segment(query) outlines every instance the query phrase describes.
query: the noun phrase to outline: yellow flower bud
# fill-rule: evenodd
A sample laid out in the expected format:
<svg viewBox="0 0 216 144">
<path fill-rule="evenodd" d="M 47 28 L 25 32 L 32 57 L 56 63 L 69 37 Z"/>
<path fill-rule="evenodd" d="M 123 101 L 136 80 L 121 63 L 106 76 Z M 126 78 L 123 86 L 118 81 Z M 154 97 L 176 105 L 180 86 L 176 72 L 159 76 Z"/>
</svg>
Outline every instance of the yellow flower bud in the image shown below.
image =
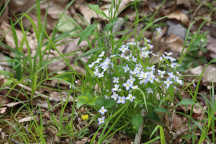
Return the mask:
<svg viewBox="0 0 216 144">
<path fill-rule="evenodd" d="M 88 120 L 88 114 L 83 114 L 85 115 L 81 115 L 81 119 L 84 120 Z"/>
</svg>

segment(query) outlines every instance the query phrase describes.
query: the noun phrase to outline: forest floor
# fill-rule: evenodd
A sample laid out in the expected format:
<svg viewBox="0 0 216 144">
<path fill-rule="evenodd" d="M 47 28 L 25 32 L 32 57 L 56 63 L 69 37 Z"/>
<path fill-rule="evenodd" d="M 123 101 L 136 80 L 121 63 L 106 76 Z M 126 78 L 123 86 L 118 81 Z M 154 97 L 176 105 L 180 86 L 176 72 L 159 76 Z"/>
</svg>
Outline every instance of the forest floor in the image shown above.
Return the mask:
<svg viewBox="0 0 216 144">
<path fill-rule="evenodd" d="M 113 0 L 77 0 L 0 0 L 0 120 L 0 143 L 9 144 L 51 143 L 77 144 L 100 143 L 123 144 L 139 143 L 152 144 L 166 143 L 175 144 L 208 144 L 216 143 L 215 130 L 216 99 L 214 89 L 216 78 L 216 1 L 208 0 L 123 0 L 119 1 Z M 127 74 L 123 75 L 123 71 L 127 71 L 124 66 L 134 67 L 134 63 L 139 61 L 148 74 L 149 68 L 158 72 L 166 73 L 163 85 L 167 87 L 166 92 L 155 74 L 154 79 L 142 83 L 141 74 L 137 78 L 132 78 Z M 181 74 L 180 78 L 176 81 L 182 85 L 169 81 L 173 74 Z M 161 59 L 158 55 L 174 63 L 164 64 L 160 63 Z M 132 50 L 125 55 L 116 54 L 117 50 L 124 51 Z M 102 67 L 105 73 L 99 73 L 95 63 Z M 135 85 L 131 86 L 129 82 L 122 82 L 128 77 Z M 170 65 L 173 73 L 167 72 L 166 65 Z M 142 47 L 150 50 L 143 54 L 141 49 L 137 49 Z M 129 95 L 115 98 L 116 93 Z M 146 55 L 145 63 L 138 55 Z M 138 89 L 142 94 L 133 91 L 129 92 L 130 89 Z M 133 62 L 125 62 L 130 59 L 130 54 Z M 113 84 L 119 82 L 120 86 Z M 118 92 L 121 87 L 123 92 Z M 106 70 L 111 67 L 110 72 Z"/>
</svg>

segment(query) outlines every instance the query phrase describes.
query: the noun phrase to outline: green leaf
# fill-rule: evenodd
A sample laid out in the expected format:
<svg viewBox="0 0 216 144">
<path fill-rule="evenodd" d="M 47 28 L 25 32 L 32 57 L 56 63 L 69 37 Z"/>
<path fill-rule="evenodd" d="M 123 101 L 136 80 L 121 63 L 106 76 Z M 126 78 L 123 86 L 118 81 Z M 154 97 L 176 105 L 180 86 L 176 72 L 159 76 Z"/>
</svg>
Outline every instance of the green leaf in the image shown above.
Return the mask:
<svg viewBox="0 0 216 144">
<path fill-rule="evenodd" d="M 164 131 L 162 126 L 160 126 L 160 136 L 161 144 L 166 144 Z"/>
<path fill-rule="evenodd" d="M 87 93 L 84 95 L 78 96 L 77 108 L 82 107 L 80 106 L 87 104 L 85 105 L 89 105 L 94 106 L 96 101 L 97 97 L 90 94 L 91 93 Z"/>
<path fill-rule="evenodd" d="M 98 5 L 90 4 L 89 7 L 91 9 L 97 14 L 103 17 L 108 19 L 109 17 L 100 9 Z"/>
<path fill-rule="evenodd" d="M 143 121 L 143 117 L 139 114 L 136 114 L 136 115 L 132 117 L 131 122 L 134 129 L 138 130 L 141 125 Z"/>
<path fill-rule="evenodd" d="M 57 25 L 57 30 L 61 32 L 72 32 L 69 34 L 74 35 L 72 34 L 77 34 L 76 30 L 78 30 L 78 26 L 77 28 L 78 25 L 71 17 L 65 14 L 63 14 L 60 18 Z"/>
<path fill-rule="evenodd" d="M 96 25 L 94 24 L 92 25 L 90 25 L 86 27 L 84 31 L 81 32 L 79 36 L 80 36 L 80 41 L 79 39 L 78 45 L 84 40 L 90 39 L 89 38 L 89 36 L 93 34 L 94 30 L 96 29 Z"/>
<path fill-rule="evenodd" d="M 168 112 L 168 110 L 164 108 L 160 107 L 159 108 L 155 108 L 155 112 L 164 112 L 164 113 Z"/>
<path fill-rule="evenodd" d="M 184 98 L 186 99 L 182 99 L 179 103 L 178 106 L 181 105 L 193 105 L 194 103 L 195 102 L 191 99 L 190 99 Z"/>
</svg>

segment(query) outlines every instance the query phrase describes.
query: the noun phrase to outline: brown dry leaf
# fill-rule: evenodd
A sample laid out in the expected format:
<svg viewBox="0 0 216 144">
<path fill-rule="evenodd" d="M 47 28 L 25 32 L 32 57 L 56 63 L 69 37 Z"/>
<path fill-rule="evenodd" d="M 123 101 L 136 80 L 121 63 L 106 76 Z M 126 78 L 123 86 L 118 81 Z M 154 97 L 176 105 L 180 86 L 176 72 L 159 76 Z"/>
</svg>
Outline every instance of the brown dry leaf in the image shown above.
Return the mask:
<svg viewBox="0 0 216 144">
<path fill-rule="evenodd" d="M 119 6 L 118 13 L 119 14 L 126 8 L 128 7 L 129 3 L 135 1 L 133 0 L 122 0 Z"/>
<path fill-rule="evenodd" d="M 203 75 L 203 82 L 216 82 L 216 66 L 214 65 L 208 65 L 206 69 L 205 70 L 204 74 Z M 204 66 L 200 66 L 193 68 L 189 70 L 192 74 L 196 75 L 200 75 L 204 69 Z"/>
<path fill-rule="evenodd" d="M 44 9 L 48 8 L 47 9 L 47 11 L 48 15 L 54 19 L 59 19 L 60 15 L 64 12 L 64 7 L 63 6 L 59 4 L 54 2 L 55 1 L 49 1 L 45 7 L 44 5 Z M 67 12 L 66 10 L 65 12 Z"/>
<path fill-rule="evenodd" d="M 26 122 L 34 120 L 34 117 L 33 116 L 30 116 L 23 118 L 17 121 L 20 123 Z"/>
<path fill-rule="evenodd" d="M 22 102 L 12 102 L 5 105 L 5 106 L 9 107 L 13 107 L 17 105 L 24 103 Z"/>
<path fill-rule="evenodd" d="M 18 12 L 23 12 L 27 10 L 32 7 L 35 3 L 35 0 L 11 0 L 9 4 L 9 10 L 14 14 Z"/>
<path fill-rule="evenodd" d="M 200 105 L 197 103 L 194 105 L 192 117 L 195 119 L 200 120 L 202 120 L 204 117 L 204 112 L 206 108 L 207 107 L 204 107 Z"/>
<path fill-rule="evenodd" d="M 210 55 L 212 58 L 216 58 L 216 38 L 214 38 L 210 36 L 206 37 L 208 38 L 208 41 L 207 48 L 210 52 L 211 50 Z"/>
<path fill-rule="evenodd" d="M 179 37 L 173 34 L 171 34 L 168 38 L 167 37 L 165 41 L 167 45 L 172 51 L 173 51 L 181 53 L 183 49 L 184 43 L 184 41 Z"/>
<path fill-rule="evenodd" d="M 89 138 L 88 137 L 84 137 L 84 138 L 81 139 L 83 140 L 76 141 L 75 144 L 85 144 L 89 142 Z"/>
<path fill-rule="evenodd" d="M 191 5 L 191 0 L 177 0 L 176 3 L 178 5 L 183 5 L 189 8 Z"/>
<path fill-rule="evenodd" d="M 16 44 L 15 44 L 12 32 L 10 29 L 9 23 L 8 25 L 6 22 L 3 22 L 1 26 L 1 27 L 3 30 L 2 32 L 5 37 L 5 40 L 8 45 L 13 48 L 17 47 L 16 46 Z M 28 32 L 26 34 L 28 35 L 26 35 L 28 42 L 28 43 L 31 49 L 33 50 L 35 49 L 37 44 L 36 40 L 35 35 Z M 21 30 L 16 30 L 16 33 L 18 41 L 18 45 L 20 45 L 23 38 L 23 34 Z M 22 50 L 27 51 L 27 47 L 24 43 L 23 48 L 24 49 Z"/>
<path fill-rule="evenodd" d="M 193 68 L 189 70 L 193 75 L 200 75 L 202 73 L 203 67 L 204 66 L 200 66 Z"/>
<path fill-rule="evenodd" d="M 74 7 L 78 8 L 88 23 L 91 23 L 91 19 L 94 18 L 99 18 L 104 20 L 108 20 L 106 18 L 102 16 L 95 13 L 94 10 L 90 9 L 87 4 L 80 3 L 76 3 L 76 6 Z M 118 12 L 117 15 L 118 15 L 126 8 L 127 8 L 129 3 L 135 0 L 122 0 L 119 6 Z M 109 4 L 106 4 L 100 7 L 101 10 L 108 16 L 109 16 L 111 5 L 111 3 L 107 3 Z M 110 0 L 107 2 L 112 1 Z M 118 2 L 120 1 L 115 1 Z M 114 9 L 113 10 L 114 12 Z"/>
<path fill-rule="evenodd" d="M 181 22 L 185 25 L 188 25 L 189 23 L 189 19 L 187 15 L 181 11 L 180 10 L 176 10 L 178 11 L 173 12 L 168 15 L 167 14 L 168 19 L 173 19 L 177 20 Z"/>
<path fill-rule="evenodd" d="M 64 41 L 70 41 L 68 42 L 61 42 L 64 44 L 59 45 L 57 48 L 59 51 L 60 52 L 64 54 L 68 54 L 74 51 L 76 51 L 80 50 L 81 47 L 84 47 L 88 45 L 88 42 L 86 41 L 82 41 L 79 46 L 77 45 L 79 41 L 79 39 L 68 39 Z M 66 66 L 65 61 L 61 59 L 56 59 L 54 60 L 53 60 L 51 64 L 48 65 L 48 69 L 51 71 L 59 71 L 65 68 Z M 59 53 L 55 51 L 51 51 L 51 55 L 49 55 L 49 57 L 50 59 L 59 57 Z M 67 56 L 68 59 L 72 59 L 74 57 L 72 56 Z M 81 70 L 82 72 L 84 71 L 82 70 Z"/>
<path fill-rule="evenodd" d="M 3 95 L 0 95 L 0 106 L 3 105 L 8 104 L 10 102 L 9 98 Z"/>
<path fill-rule="evenodd" d="M 69 96 L 68 95 L 67 93 L 63 92 L 51 92 L 49 96 L 49 100 L 51 101 L 58 102 L 63 101 L 63 102 L 67 101 L 68 98 L 68 101 L 73 101 L 73 97 Z"/>
<path fill-rule="evenodd" d="M 98 16 L 93 10 L 89 8 L 87 4 L 83 4 L 85 5 L 81 4 L 83 5 L 78 6 L 80 11 L 84 17 L 86 21 L 90 24 L 91 23 L 91 19 L 94 18 L 99 18 L 99 14 Z M 103 19 L 104 19 L 104 17 L 100 17 Z"/>
<path fill-rule="evenodd" d="M 125 11 L 125 7 L 126 9 L 131 1 L 132 2 L 135 0 L 122 0 L 119 6 L 117 14 L 118 16 L 124 9 Z M 107 16 L 109 16 L 109 12 L 111 7 L 111 4 L 105 4 L 107 5 L 103 5 L 101 8 Z M 113 11 L 114 14 L 115 9 L 111 10 Z M 118 0 L 117 3 L 119 2 Z"/>
<path fill-rule="evenodd" d="M 184 128 L 184 122 L 183 118 L 179 116 L 174 113 L 173 115 L 172 124 L 173 128 L 176 130 L 182 129 L 183 126 Z"/>
</svg>

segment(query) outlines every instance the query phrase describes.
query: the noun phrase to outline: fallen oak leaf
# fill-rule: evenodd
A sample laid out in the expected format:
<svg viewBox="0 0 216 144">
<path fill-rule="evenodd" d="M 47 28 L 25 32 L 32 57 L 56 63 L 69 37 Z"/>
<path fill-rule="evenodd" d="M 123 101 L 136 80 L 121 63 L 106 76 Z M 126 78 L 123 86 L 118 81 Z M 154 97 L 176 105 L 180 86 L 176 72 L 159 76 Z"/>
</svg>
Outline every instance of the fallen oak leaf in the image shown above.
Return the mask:
<svg viewBox="0 0 216 144">
<path fill-rule="evenodd" d="M 184 45 L 184 41 L 179 37 L 173 34 L 170 35 L 170 36 L 166 38 L 165 42 L 169 48 L 173 51 L 180 53 L 182 52 Z"/>
<path fill-rule="evenodd" d="M 185 25 L 188 25 L 189 24 L 189 20 L 188 16 L 181 11 L 179 10 L 178 10 L 174 12 L 169 14 L 168 16 L 167 14 L 167 18 L 169 19 L 173 19 L 177 20 L 181 22 Z"/>
</svg>

